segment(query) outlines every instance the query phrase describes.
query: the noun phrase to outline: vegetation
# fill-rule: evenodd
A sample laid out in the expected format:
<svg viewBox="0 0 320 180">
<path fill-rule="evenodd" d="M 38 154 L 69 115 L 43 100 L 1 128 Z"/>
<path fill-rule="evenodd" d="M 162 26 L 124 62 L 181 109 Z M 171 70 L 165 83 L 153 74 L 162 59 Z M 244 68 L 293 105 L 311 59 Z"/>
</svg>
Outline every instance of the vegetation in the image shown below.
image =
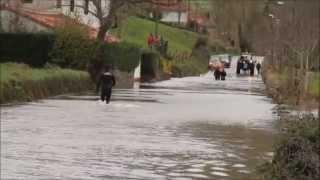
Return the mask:
<svg viewBox="0 0 320 180">
<path fill-rule="evenodd" d="M 190 57 L 189 59 L 180 60 L 174 59 L 176 60 L 172 60 L 171 66 L 172 70 L 172 75 L 175 77 L 181 77 L 188 76 L 201 75 L 199 74 L 204 73 L 207 71 L 208 65 L 207 61 L 201 61 L 201 60 L 194 57 Z"/>
<path fill-rule="evenodd" d="M 11 63 L 2 63 L 0 66 L 1 77 L 0 86 L 0 104 L 18 101 L 29 101 L 65 93 L 85 91 L 92 87 L 92 83 L 89 76 L 86 72 L 67 69 L 61 69 L 55 66 L 38 69 L 32 68 L 27 65 L 23 64 Z"/>
<path fill-rule="evenodd" d="M 6 62 L 10 61 L 17 62 L 22 62 L 33 66 L 40 67 L 46 64 L 47 61 L 49 61 L 49 53 L 52 48 L 54 41 L 54 35 L 45 33 L 36 34 L 28 33 L 0 33 L 0 62 Z"/>
<path fill-rule="evenodd" d="M 279 142 L 275 145 L 275 154 L 273 158 L 272 162 L 262 165 L 260 171 L 264 174 L 263 179 L 268 180 L 312 180 L 320 178 L 320 129 L 319 118 L 314 118 L 313 115 L 304 115 L 299 118 L 297 116 L 282 118 L 282 122 L 281 129 L 280 138 Z"/>
<path fill-rule="evenodd" d="M 133 43 L 139 45 L 144 48 L 147 48 L 147 44 L 146 40 L 149 34 L 152 33 L 154 34 L 155 24 L 153 21 L 136 17 L 130 17 L 123 22 L 119 27 L 113 30 L 114 33 L 120 36 L 120 38 L 127 42 Z M 170 53 L 174 53 L 178 52 L 183 53 L 191 53 L 198 36 L 197 34 L 189 31 L 176 28 L 168 26 L 169 25 L 159 24 L 158 31 L 159 35 L 163 36 L 164 39 L 169 41 L 169 47 L 168 49 Z"/>
<path fill-rule="evenodd" d="M 211 48 L 210 50 L 205 52 L 205 56 L 198 51 L 198 47 L 196 47 L 197 42 L 202 39 L 197 33 L 192 32 L 178 28 L 173 27 L 160 23 L 158 26 L 158 32 L 163 38 L 169 42 L 168 55 L 162 58 L 161 57 L 162 71 L 166 73 L 166 74 L 170 74 L 176 77 L 180 77 L 194 75 L 199 75 L 207 70 L 207 64 L 208 56 L 211 51 L 220 51 L 221 48 L 215 49 L 215 47 Z M 149 34 L 154 32 L 155 26 L 155 22 L 147 19 L 136 17 L 130 17 L 117 28 L 112 31 L 121 37 L 123 41 L 132 43 L 137 44 L 145 49 L 148 49 L 146 40 Z M 207 44 L 203 45 L 207 47 Z"/>
<path fill-rule="evenodd" d="M 87 65 L 91 60 L 95 58 L 96 50 L 98 47 L 94 46 L 94 42 L 89 37 L 89 33 L 86 28 L 80 27 L 74 22 L 68 22 L 65 24 L 55 29 L 54 33 L 55 35 L 55 39 L 53 47 L 50 52 L 51 63 L 52 62 L 64 68 L 82 69 L 82 70 L 86 69 Z"/>
</svg>

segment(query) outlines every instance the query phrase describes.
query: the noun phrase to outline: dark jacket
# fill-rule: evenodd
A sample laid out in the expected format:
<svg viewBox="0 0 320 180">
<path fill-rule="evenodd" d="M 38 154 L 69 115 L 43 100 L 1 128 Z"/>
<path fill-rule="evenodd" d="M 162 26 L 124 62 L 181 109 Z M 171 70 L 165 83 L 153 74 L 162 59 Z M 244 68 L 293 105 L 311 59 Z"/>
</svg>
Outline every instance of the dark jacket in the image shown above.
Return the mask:
<svg viewBox="0 0 320 180">
<path fill-rule="evenodd" d="M 97 84 L 97 90 L 98 92 L 101 85 L 101 89 L 104 90 L 112 88 L 116 83 L 114 75 L 113 75 L 109 72 L 107 72 L 101 75 Z"/>
<path fill-rule="evenodd" d="M 225 80 L 226 74 L 227 76 L 226 71 L 222 70 L 224 71 L 220 72 L 221 76 L 221 80 Z"/>
<path fill-rule="evenodd" d="M 259 70 L 261 68 L 261 64 L 259 62 L 256 66 L 257 69 Z"/>
</svg>

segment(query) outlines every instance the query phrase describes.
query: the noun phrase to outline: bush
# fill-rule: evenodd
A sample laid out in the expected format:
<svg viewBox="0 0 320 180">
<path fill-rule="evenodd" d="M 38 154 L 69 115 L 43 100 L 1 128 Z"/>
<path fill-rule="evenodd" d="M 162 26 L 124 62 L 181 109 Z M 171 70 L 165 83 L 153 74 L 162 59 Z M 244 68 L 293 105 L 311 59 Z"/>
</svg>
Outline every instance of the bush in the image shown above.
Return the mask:
<svg viewBox="0 0 320 180">
<path fill-rule="evenodd" d="M 205 61 L 201 59 L 194 57 L 189 58 L 184 60 L 173 60 L 172 63 L 172 75 L 175 77 L 180 77 L 189 76 L 200 75 L 201 73 L 205 73 L 207 70 L 207 61 Z"/>
<path fill-rule="evenodd" d="M 82 71 L 78 71 L 67 69 L 63 69 L 55 67 L 49 68 L 40 69 L 32 68 L 24 64 L 8 63 L 0 64 L 1 71 L 0 92 L 0 104 L 18 101 L 29 101 L 50 96 L 66 93 L 73 93 L 77 92 L 86 91 L 92 88 L 93 84 L 87 72 Z"/>
<path fill-rule="evenodd" d="M 26 33 L 0 33 L 0 62 L 6 62 L 10 61 L 14 62 L 25 63 L 29 65 L 37 67 L 41 67 L 46 64 L 49 60 L 49 53 L 52 48 L 54 41 L 54 35 L 45 33 L 36 34 Z"/>
<path fill-rule="evenodd" d="M 108 64 L 112 64 L 113 66 L 118 68 L 119 70 L 129 72 L 133 71 L 135 67 L 139 64 L 140 58 L 141 60 L 142 51 L 140 47 L 130 43 L 124 42 L 120 42 L 122 43 L 114 44 L 103 44 L 102 46 L 103 52 L 104 62 Z"/>
<path fill-rule="evenodd" d="M 276 144 L 275 149 L 275 154 L 271 163 L 267 163 L 259 169 L 264 173 L 264 179 L 269 180 L 309 180 L 320 179 L 320 135 L 319 118 L 314 118 L 313 115 L 305 115 L 299 118 L 295 117 L 291 117 L 286 119 L 282 118 L 282 131 L 280 135 L 280 141 Z"/>
<path fill-rule="evenodd" d="M 53 63 L 57 64 L 62 67 L 66 68 L 81 69 L 86 69 L 87 65 L 91 60 L 95 58 L 96 50 L 97 52 L 97 47 L 94 41 L 89 38 L 88 34 L 89 34 L 87 30 L 71 22 L 70 22 L 62 26 L 55 29 L 56 40 L 52 49 L 50 53 L 51 58 Z"/>
</svg>

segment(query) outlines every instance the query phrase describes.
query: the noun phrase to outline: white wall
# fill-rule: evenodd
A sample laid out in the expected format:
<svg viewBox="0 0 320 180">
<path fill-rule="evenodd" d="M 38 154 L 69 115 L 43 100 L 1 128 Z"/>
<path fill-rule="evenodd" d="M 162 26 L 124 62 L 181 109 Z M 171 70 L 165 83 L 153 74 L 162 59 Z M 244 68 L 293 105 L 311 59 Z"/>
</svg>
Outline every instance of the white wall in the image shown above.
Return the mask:
<svg viewBox="0 0 320 180">
<path fill-rule="evenodd" d="M 167 11 L 169 12 L 162 12 L 162 17 L 161 21 L 166 22 L 177 22 L 175 23 L 179 22 L 179 13 L 177 12 L 173 12 Z M 187 23 L 188 17 L 188 16 L 186 12 L 181 12 L 180 21 L 182 23 Z"/>
<path fill-rule="evenodd" d="M 29 6 L 29 8 L 44 9 L 52 9 L 56 8 L 56 0 L 33 0 L 33 2 L 31 3 L 24 3 L 23 6 L 28 8 Z"/>
<path fill-rule="evenodd" d="M 2 10 L 1 12 L 0 10 L 1 23 L 0 21 L 3 30 L 6 32 L 15 32 L 12 30 L 17 29 L 18 31 L 29 32 L 34 32 L 47 31 L 45 32 L 52 31 L 47 28 L 37 23 L 30 20 L 30 19 L 23 17 L 17 17 L 17 15 L 16 14 L 6 10 Z"/>
<path fill-rule="evenodd" d="M 97 28 L 100 26 L 99 21 L 95 16 L 90 13 L 87 15 L 84 14 L 84 9 L 79 7 L 75 7 L 74 12 L 70 12 L 70 4 L 70 0 L 63 0 L 62 3 L 62 13 L 71 17 L 79 19 L 80 21 L 81 22 L 95 28 Z M 108 14 L 109 10 L 109 0 L 102 0 L 103 14 Z M 75 0 L 75 4 L 80 6 L 84 6 L 85 2 L 84 0 Z M 96 12 L 96 9 L 94 5 L 93 5 L 91 1 L 89 4 L 89 10 L 93 12 Z"/>
</svg>

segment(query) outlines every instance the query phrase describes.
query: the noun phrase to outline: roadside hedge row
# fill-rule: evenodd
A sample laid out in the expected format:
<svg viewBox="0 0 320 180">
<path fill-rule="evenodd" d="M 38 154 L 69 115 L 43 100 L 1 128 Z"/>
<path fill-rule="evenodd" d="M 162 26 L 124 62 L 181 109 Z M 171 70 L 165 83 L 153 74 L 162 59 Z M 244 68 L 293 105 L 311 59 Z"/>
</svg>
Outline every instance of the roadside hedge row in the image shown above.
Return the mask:
<svg viewBox="0 0 320 180">
<path fill-rule="evenodd" d="M 89 37 L 82 35 L 85 33 L 78 31 L 73 31 L 69 28 L 60 30 L 53 34 L 43 33 L 38 34 L 26 33 L 13 34 L 11 33 L 0 33 L 0 63 L 9 62 L 13 62 L 24 63 L 34 67 L 42 67 L 48 63 L 56 64 L 64 68 L 68 68 L 84 70 L 87 69 L 88 65 L 93 62 L 98 58 L 108 64 L 111 64 L 120 70 L 129 72 L 133 70 L 138 64 L 141 57 L 141 48 L 138 46 L 130 43 L 124 42 L 113 44 L 102 43 L 88 38 Z"/>
<path fill-rule="evenodd" d="M 35 67 L 41 67 L 45 65 L 49 60 L 49 53 L 53 47 L 55 36 L 52 34 L 24 34 L 4 33 L 0 33 L 0 63 L 7 62 L 14 62 L 25 63 Z"/>
</svg>

